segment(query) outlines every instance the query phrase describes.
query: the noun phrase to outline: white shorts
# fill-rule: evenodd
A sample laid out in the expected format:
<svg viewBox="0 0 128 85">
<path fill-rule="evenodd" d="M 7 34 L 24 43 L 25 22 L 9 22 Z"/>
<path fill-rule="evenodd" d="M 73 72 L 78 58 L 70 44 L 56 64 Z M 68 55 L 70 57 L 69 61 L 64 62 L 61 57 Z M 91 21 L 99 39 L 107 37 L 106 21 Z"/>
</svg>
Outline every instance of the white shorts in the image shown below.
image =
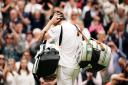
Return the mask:
<svg viewBox="0 0 128 85">
<path fill-rule="evenodd" d="M 75 80 L 78 76 L 80 69 L 69 68 L 61 66 L 58 66 L 57 73 L 57 85 L 74 85 L 75 81 Z"/>
</svg>

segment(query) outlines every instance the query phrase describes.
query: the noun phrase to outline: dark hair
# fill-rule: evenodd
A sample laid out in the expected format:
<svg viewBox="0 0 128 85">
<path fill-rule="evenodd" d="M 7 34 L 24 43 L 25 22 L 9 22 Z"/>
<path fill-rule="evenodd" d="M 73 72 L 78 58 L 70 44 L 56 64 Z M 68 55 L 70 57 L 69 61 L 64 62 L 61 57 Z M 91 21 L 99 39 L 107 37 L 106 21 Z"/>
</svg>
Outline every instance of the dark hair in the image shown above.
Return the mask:
<svg viewBox="0 0 128 85">
<path fill-rule="evenodd" d="M 59 11 L 55 11 L 50 15 L 49 19 L 51 20 L 55 13 L 59 14 L 60 16 L 61 14 L 61 20 L 65 20 L 65 18 L 63 13 Z"/>
</svg>

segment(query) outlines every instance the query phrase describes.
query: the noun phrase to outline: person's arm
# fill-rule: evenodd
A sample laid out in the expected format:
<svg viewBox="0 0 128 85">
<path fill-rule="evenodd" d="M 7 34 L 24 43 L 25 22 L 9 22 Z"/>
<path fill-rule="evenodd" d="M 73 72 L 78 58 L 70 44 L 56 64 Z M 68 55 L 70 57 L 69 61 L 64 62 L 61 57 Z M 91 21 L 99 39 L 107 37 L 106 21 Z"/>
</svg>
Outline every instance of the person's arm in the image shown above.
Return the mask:
<svg viewBox="0 0 128 85">
<path fill-rule="evenodd" d="M 116 74 L 112 75 L 111 79 L 112 77 L 112 80 L 117 80 L 124 81 L 128 81 L 128 79 L 124 78 L 122 73 L 120 74 Z"/>
<path fill-rule="evenodd" d="M 117 25 L 117 23 L 116 22 L 112 22 L 112 23 L 108 31 L 108 34 L 111 35 L 112 34 L 114 29 Z"/>
<path fill-rule="evenodd" d="M 21 20 L 25 25 L 29 25 L 30 23 L 30 19 L 29 21 L 28 17 L 24 17 L 20 11 L 21 10 L 17 10 L 17 12 Z"/>
<path fill-rule="evenodd" d="M 19 37 L 19 36 L 15 30 L 16 25 L 14 23 L 10 23 L 10 29 L 12 32 L 14 36 L 14 40 L 16 44 L 17 42 L 17 41 Z"/>
<path fill-rule="evenodd" d="M 28 18 L 24 18 L 21 14 L 20 17 L 20 18 L 25 25 L 29 25 L 30 24 L 30 20 Z"/>
<path fill-rule="evenodd" d="M 10 5 L 9 3 L 8 5 L 2 8 L 1 11 L 4 13 L 9 9 Z"/>
<path fill-rule="evenodd" d="M 47 24 L 43 29 L 41 32 L 40 38 L 37 40 L 40 41 L 42 40 L 42 37 L 45 41 L 46 40 L 50 38 L 50 35 L 47 33 L 51 26 L 55 23 L 59 22 L 61 20 L 58 18 L 61 18 L 61 15 L 58 15 L 56 12 L 53 17 Z M 44 36 L 45 37 L 43 37 L 43 36 Z"/>
<path fill-rule="evenodd" d="M 43 29 L 41 32 L 41 34 L 39 40 L 40 42 L 42 39 L 44 35 L 44 39 L 47 40 L 49 37 L 50 39 L 50 37 L 47 32 L 50 28 L 53 23 L 51 20 L 47 23 L 47 24 Z"/>
</svg>

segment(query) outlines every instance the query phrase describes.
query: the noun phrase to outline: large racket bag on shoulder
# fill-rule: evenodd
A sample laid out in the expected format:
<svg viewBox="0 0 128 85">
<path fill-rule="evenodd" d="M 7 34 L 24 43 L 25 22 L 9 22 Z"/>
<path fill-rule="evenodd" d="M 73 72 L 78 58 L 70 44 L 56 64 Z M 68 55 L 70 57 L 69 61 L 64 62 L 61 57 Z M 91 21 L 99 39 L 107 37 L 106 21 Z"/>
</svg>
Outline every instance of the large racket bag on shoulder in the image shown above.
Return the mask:
<svg viewBox="0 0 128 85">
<path fill-rule="evenodd" d="M 109 65 L 109 62 L 111 58 L 111 50 L 109 46 L 101 42 L 99 42 L 99 41 L 92 38 L 88 39 L 86 37 L 79 28 L 75 25 L 75 26 L 80 34 L 81 34 L 84 40 L 82 42 L 82 49 L 80 53 L 82 54 L 79 56 L 79 63 L 80 67 L 86 69 L 86 71 L 92 72 L 95 73 L 98 71 L 99 71 L 105 68 Z"/>
<path fill-rule="evenodd" d="M 47 77 L 50 76 L 54 74 L 58 66 L 58 63 L 60 58 L 59 53 L 59 49 L 57 49 L 57 47 L 55 45 L 50 47 L 51 46 L 47 47 L 46 45 L 46 41 L 45 40 L 42 44 L 41 42 L 40 49 L 41 50 L 37 51 L 35 58 L 35 60 L 32 72 L 36 81 L 39 83 L 39 78 L 41 77 L 45 78 L 43 77 Z M 63 32 L 62 26 L 61 25 L 61 30 L 59 40 L 59 47 L 61 45 Z"/>
<path fill-rule="evenodd" d="M 93 73 L 101 70 L 105 68 L 109 65 L 109 62 L 111 58 L 111 51 L 110 47 L 105 44 L 101 43 L 100 44 L 98 43 L 94 40 L 90 40 L 89 42 L 84 41 L 82 42 L 83 44 L 83 53 L 81 57 L 81 60 L 79 64 L 81 68 L 84 68 L 88 71 L 93 72 Z"/>
</svg>

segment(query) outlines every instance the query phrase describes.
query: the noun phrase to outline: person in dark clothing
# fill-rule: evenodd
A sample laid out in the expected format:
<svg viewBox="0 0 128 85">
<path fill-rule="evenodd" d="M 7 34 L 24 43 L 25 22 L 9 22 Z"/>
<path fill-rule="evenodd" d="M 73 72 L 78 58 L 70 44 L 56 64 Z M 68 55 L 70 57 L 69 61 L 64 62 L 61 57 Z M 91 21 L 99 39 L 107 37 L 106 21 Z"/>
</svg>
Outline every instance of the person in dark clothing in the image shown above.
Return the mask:
<svg viewBox="0 0 128 85">
<path fill-rule="evenodd" d="M 86 15 L 84 19 L 83 18 L 84 24 L 84 25 L 86 28 L 90 28 L 88 27 L 90 26 L 93 19 L 91 16 L 91 11 L 87 11 L 89 12 L 86 12 Z"/>
<path fill-rule="evenodd" d="M 119 23 L 118 26 L 117 30 L 114 32 L 113 33 L 111 36 L 112 39 L 116 45 L 119 49 L 120 50 L 124 52 L 127 57 L 128 60 L 128 45 L 127 47 L 128 41 L 128 37 L 125 35 L 128 33 L 124 31 L 124 27 L 125 29 L 124 24 L 125 23 Z"/>
<path fill-rule="evenodd" d="M 45 18 L 44 14 L 39 11 L 35 11 L 35 13 L 30 15 L 31 27 L 31 31 L 36 28 L 42 29 L 45 23 Z"/>
</svg>

